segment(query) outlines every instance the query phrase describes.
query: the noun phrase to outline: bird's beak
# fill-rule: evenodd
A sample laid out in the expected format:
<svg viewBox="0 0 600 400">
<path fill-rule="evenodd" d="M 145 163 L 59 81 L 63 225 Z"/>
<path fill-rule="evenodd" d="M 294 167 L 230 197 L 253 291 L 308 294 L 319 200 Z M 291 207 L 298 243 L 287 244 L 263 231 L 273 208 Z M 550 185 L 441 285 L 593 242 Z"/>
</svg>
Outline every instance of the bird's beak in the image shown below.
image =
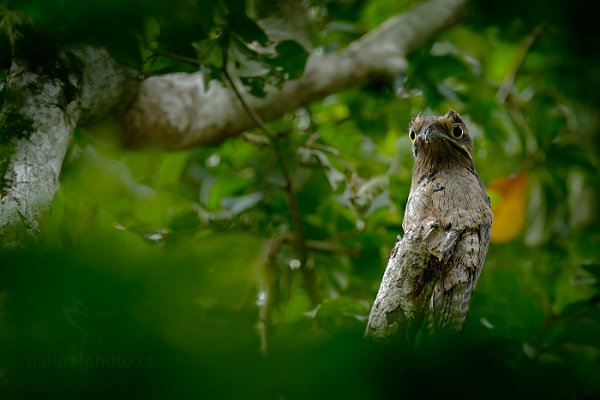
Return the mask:
<svg viewBox="0 0 600 400">
<path fill-rule="evenodd" d="M 430 127 L 429 127 L 425 129 L 423 133 L 423 138 L 425 142 L 425 143 L 429 143 L 430 139 L 437 136 L 441 136 L 440 135 L 438 131 L 433 129 Z"/>
<path fill-rule="evenodd" d="M 431 127 L 427 127 L 423 133 L 423 136 L 425 143 L 428 143 L 430 138 L 432 137 L 432 131 Z"/>
</svg>

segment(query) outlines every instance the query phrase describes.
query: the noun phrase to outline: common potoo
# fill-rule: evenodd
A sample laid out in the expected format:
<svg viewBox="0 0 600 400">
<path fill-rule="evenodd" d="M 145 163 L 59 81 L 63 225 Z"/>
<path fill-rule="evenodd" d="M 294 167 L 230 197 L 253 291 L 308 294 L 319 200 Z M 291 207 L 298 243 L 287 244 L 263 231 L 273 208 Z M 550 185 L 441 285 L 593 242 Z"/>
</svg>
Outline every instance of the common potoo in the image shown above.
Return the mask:
<svg viewBox="0 0 600 400">
<path fill-rule="evenodd" d="M 475 170 L 472 157 L 472 143 L 467 127 L 459 114 L 452 110 L 443 116 L 425 117 L 420 114 L 410 122 L 409 135 L 412 141 L 415 163 L 410 192 L 403 221 L 404 237 L 398 241 L 391 254 L 386 271 L 370 315 L 366 335 L 376 337 L 404 336 L 412 341 L 420 330 L 426 325 L 428 331 L 455 333 L 462 331 L 468 313 L 471 295 L 481 271 L 488 248 L 492 216 L 489 199 L 484 187 Z"/>
</svg>

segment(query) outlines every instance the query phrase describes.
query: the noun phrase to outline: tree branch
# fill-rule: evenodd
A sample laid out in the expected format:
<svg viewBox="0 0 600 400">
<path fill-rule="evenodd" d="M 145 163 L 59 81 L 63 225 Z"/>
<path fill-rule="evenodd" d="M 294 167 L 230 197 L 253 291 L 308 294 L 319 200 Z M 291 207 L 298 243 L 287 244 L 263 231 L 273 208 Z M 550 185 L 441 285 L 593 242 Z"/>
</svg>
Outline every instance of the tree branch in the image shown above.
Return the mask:
<svg viewBox="0 0 600 400">
<path fill-rule="evenodd" d="M 544 22 L 535 27 L 533 31 L 528 34 L 521 42 L 512 64 L 506 75 L 504 81 L 496 94 L 496 99 L 503 104 L 507 99 L 513 89 L 517 75 L 523 64 L 531 48 L 544 29 Z"/>
<path fill-rule="evenodd" d="M 391 18 L 380 26 L 339 52 L 323 55 L 313 54 L 309 59 L 304 75 L 297 80 L 287 82 L 281 90 L 271 89 L 264 99 L 248 96 L 248 104 L 263 121 L 269 121 L 327 95 L 366 83 L 371 78 L 381 76 L 392 76 L 406 70 L 406 55 L 433 38 L 442 31 L 458 23 L 464 15 L 465 0 L 434 0 L 419 5 L 407 12 Z M 180 149 L 220 142 L 230 137 L 238 135 L 256 125 L 252 117 L 245 112 L 233 92 L 217 81 L 211 81 L 205 86 L 202 73 L 176 73 L 148 78 L 143 82 L 137 99 L 122 120 L 127 142 L 130 146 L 155 145 L 171 149 Z"/>
<path fill-rule="evenodd" d="M 24 241 L 37 237 L 44 214 L 48 211 L 56 190 L 63 160 L 74 128 L 79 124 L 91 123 L 108 115 L 115 115 L 127 107 L 134 96 L 138 81 L 131 71 L 118 65 L 106 51 L 87 47 L 65 48 L 50 62 L 42 66 L 32 66 L 28 60 L 13 59 L 5 89 L 9 101 L 5 101 L 0 112 L 0 248 L 11 248 L 20 247 Z"/>
<path fill-rule="evenodd" d="M 320 304 L 321 298 L 314 269 L 307 266 L 307 249 L 304 225 L 300 211 L 298 202 L 294 193 L 293 182 L 282 146 L 279 137 L 272 132 L 253 108 L 249 106 L 228 70 L 226 56 L 222 69 L 222 72 L 235 94 L 246 113 L 265 135 L 270 138 L 277 154 L 279 164 L 285 183 L 282 189 L 286 198 L 294 226 L 294 248 L 300 260 L 300 265 L 304 280 L 305 289 L 311 301 L 314 306 Z M 224 55 L 228 49 L 223 49 Z"/>
</svg>

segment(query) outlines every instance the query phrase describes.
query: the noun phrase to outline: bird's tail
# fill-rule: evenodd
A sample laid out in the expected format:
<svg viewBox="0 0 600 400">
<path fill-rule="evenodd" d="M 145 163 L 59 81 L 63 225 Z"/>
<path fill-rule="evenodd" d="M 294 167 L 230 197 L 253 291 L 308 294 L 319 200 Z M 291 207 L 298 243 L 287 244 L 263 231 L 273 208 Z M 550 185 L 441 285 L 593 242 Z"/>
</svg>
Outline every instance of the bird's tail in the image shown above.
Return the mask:
<svg viewBox="0 0 600 400">
<path fill-rule="evenodd" d="M 468 313 L 470 306 L 470 301 L 475 282 L 475 277 L 463 270 L 458 276 L 451 271 L 448 277 L 439 280 L 434 288 L 429 311 L 427 314 L 427 331 L 429 335 L 434 335 L 439 333 L 446 334 L 456 334 L 462 332 Z"/>
</svg>

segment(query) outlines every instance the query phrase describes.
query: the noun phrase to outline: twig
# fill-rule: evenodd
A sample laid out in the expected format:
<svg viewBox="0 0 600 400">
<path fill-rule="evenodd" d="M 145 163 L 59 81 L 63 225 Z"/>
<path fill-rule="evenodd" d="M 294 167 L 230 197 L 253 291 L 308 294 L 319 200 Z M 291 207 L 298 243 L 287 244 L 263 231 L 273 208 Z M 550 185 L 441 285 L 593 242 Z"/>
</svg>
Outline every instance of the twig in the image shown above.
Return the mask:
<svg viewBox="0 0 600 400">
<path fill-rule="evenodd" d="M 225 78 L 245 111 L 255 124 L 267 137 L 271 138 L 277 155 L 284 180 L 284 185 L 279 187 L 284 192 L 295 227 L 296 234 L 294 242 L 296 250 L 300 259 L 301 266 L 304 279 L 305 288 L 312 303 L 316 306 L 321 302 L 321 298 L 318 288 L 316 276 L 313 269 L 307 267 L 307 247 L 303 223 L 298 203 L 293 191 L 293 185 L 280 140 L 268 127 L 254 109 L 248 105 L 227 68 L 227 52 L 226 48 L 222 48 L 223 54 L 223 64 L 221 70 Z M 160 55 L 176 59 L 196 65 L 202 65 L 199 61 L 191 58 L 155 48 L 155 52 Z"/>
<path fill-rule="evenodd" d="M 304 227 L 298 203 L 293 191 L 293 184 L 282 146 L 279 139 L 266 125 L 262 119 L 253 108 L 249 106 L 228 70 L 227 65 L 226 49 L 224 47 L 223 52 L 223 64 L 221 70 L 223 75 L 235 94 L 245 111 L 255 124 L 267 137 L 271 138 L 278 157 L 281 170 L 285 183 L 282 189 L 285 195 L 294 225 L 295 231 L 295 248 L 300 260 L 302 273 L 304 278 L 304 286 L 311 301 L 315 306 L 321 303 L 321 297 L 318 288 L 316 276 L 313 269 L 306 266 L 307 254 L 306 241 Z"/>
<path fill-rule="evenodd" d="M 245 111 L 252 120 L 256 125 L 263 133 L 269 137 L 274 138 L 275 136 L 273 132 L 268 128 L 260 116 L 256 112 L 256 111 L 247 104 L 235 82 L 231 76 L 225 63 L 221 70 L 225 78 L 231 87 L 241 104 Z"/>
<path fill-rule="evenodd" d="M 261 296 L 259 304 L 259 316 L 257 328 L 259 333 L 261 344 L 261 351 L 263 355 L 267 355 L 270 347 L 271 327 L 272 316 L 278 299 L 279 293 L 278 280 L 279 282 L 279 272 L 277 268 L 277 255 L 285 243 L 295 240 L 291 235 L 283 235 L 275 239 L 268 240 L 263 247 L 262 255 L 259 259 L 258 265 L 261 270 L 262 281 Z M 306 247 L 312 250 L 345 254 L 355 257 L 360 256 L 357 250 L 345 248 L 339 244 L 318 240 L 306 240 Z"/>
<path fill-rule="evenodd" d="M 318 240 L 307 240 L 306 244 L 309 249 L 318 251 L 334 253 L 348 255 L 352 257 L 359 257 L 360 253 L 358 250 L 350 248 L 345 247 L 339 244 L 328 241 Z"/>
<path fill-rule="evenodd" d="M 161 56 L 174 59 L 188 63 L 196 66 L 200 66 L 203 64 L 198 60 L 190 57 L 184 56 L 179 54 L 156 48 L 157 49 L 151 49 L 154 53 L 160 56 Z"/>
<path fill-rule="evenodd" d="M 242 138 L 248 142 L 255 145 L 259 147 L 261 147 L 265 146 L 269 144 L 269 140 L 263 135 L 257 135 L 246 132 L 242 134 Z"/>
<path fill-rule="evenodd" d="M 329 239 L 323 240 L 318 240 L 306 239 L 306 248 L 311 250 L 318 251 L 326 253 L 336 253 L 340 254 L 349 255 L 353 257 L 357 257 L 361 254 L 358 250 L 342 246 L 338 243 L 333 242 Z M 294 238 L 292 235 L 283 235 L 279 238 L 285 242 L 293 242 Z"/>
<path fill-rule="evenodd" d="M 340 241 L 356 237 L 364 232 L 364 226 L 360 229 L 358 228 L 347 231 L 341 232 L 335 235 L 334 235 L 327 239 L 328 242 L 336 241 Z"/>
<path fill-rule="evenodd" d="M 515 58 L 511 67 L 496 95 L 496 99 L 503 104 L 507 99 L 514 84 L 518 72 L 523 64 L 528 53 L 537 38 L 538 38 L 544 27 L 544 23 L 541 23 L 530 33 L 525 37 L 521 43 Z"/>
<path fill-rule="evenodd" d="M 268 241 L 263 248 L 263 255 L 261 258 L 263 284 L 261 296 L 263 296 L 259 306 L 259 315 L 258 328 L 261 344 L 261 351 L 263 355 L 267 355 L 270 345 L 271 319 L 278 295 L 278 274 L 276 261 L 276 257 L 285 241 L 281 238 Z"/>
<path fill-rule="evenodd" d="M 317 143 L 316 142 L 310 143 L 307 142 L 306 146 L 307 148 L 311 148 L 316 150 L 320 150 L 326 152 L 327 152 L 337 157 L 341 157 L 341 154 L 338 149 L 334 148 L 334 147 Z"/>
</svg>

